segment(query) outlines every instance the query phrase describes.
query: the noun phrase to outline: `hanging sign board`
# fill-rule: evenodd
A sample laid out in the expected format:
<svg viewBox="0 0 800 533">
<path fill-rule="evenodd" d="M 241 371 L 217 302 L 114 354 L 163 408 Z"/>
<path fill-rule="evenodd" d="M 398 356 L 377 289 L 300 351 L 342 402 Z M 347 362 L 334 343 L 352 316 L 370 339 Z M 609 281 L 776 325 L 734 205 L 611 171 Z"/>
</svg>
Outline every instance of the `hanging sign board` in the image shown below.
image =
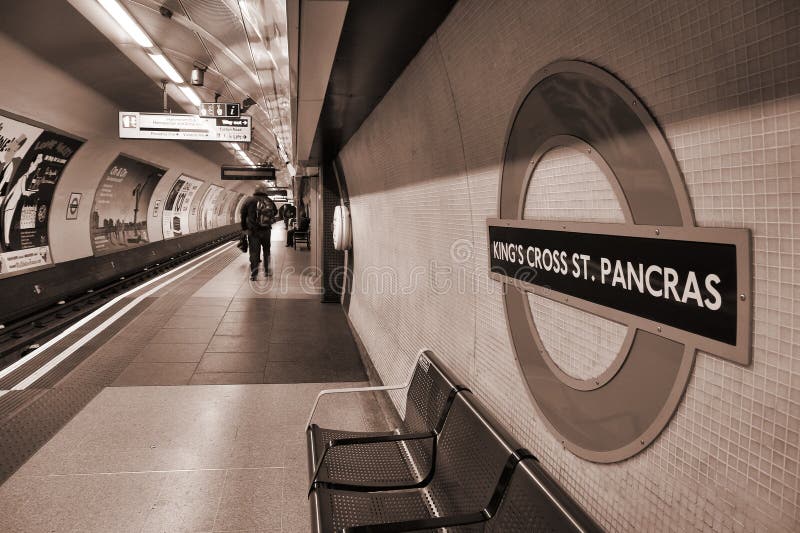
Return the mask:
<svg viewBox="0 0 800 533">
<path fill-rule="evenodd" d="M 735 361 L 742 360 L 751 342 L 741 321 L 749 319 L 749 304 L 742 299 L 750 293 L 749 234 L 747 230 L 712 228 L 676 228 L 569 222 L 565 223 L 521 220 L 488 220 L 490 277 L 623 323 L 637 322 L 645 329 L 661 332 L 667 329 L 700 348 Z"/>
<path fill-rule="evenodd" d="M 276 168 L 269 166 L 230 165 L 223 165 L 221 168 L 221 180 L 257 180 L 276 181 Z"/>
<path fill-rule="evenodd" d="M 280 187 L 269 187 L 266 189 L 266 193 L 273 201 L 287 201 L 288 194 L 286 188 Z"/>
<path fill-rule="evenodd" d="M 240 104 L 236 103 L 204 102 L 198 107 L 198 114 L 203 118 L 228 117 L 240 117 Z"/>
<path fill-rule="evenodd" d="M 203 118 L 198 115 L 186 114 L 119 112 L 119 138 L 140 139 L 183 140 L 192 140 L 226 142 L 250 142 L 252 138 L 252 130 L 251 117 L 246 115 L 236 118 L 223 117 Z"/>
</svg>

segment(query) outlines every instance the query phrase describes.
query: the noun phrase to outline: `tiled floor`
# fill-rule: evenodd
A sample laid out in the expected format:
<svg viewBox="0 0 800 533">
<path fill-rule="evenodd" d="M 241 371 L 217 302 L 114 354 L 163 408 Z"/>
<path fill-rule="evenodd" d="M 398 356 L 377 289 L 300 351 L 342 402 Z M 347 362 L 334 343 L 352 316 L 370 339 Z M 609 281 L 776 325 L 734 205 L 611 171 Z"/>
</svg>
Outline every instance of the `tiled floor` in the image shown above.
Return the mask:
<svg viewBox="0 0 800 533">
<path fill-rule="evenodd" d="M 320 304 L 317 279 L 309 267 L 310 252 L 284 247 L 284 231 L 276 225 L 273 235 L 270 277 L 261 272 L 257 281 L 250 282 L 248 258 L 243 254 L 193 294 L 191 298 L 166 321 L 150 342 L 116 380 L 115 386 L 279 383 L 301 383 L 361 381 L 366 379 L 357 350 L 340 306 L 333 304 Z"/>
<path fill-rule="evenodd" d="M 317 384 L 107 388 L 0 488 L 0 515 L 5 519 L 0 527 L 4 532 L 93 531 L 111 532 L 248 531 L 308 532 L 309 528 L 304 423 L 315 394 L 324 386 Z M 314 421 L 339 427 L 369 430 L 387 430 L 370 394 L 337 395 L 323 403 Z"/>
<path fill-rule="evenodd" d="M 0 532 L 114 532 L 309 531 L 305 429 L 306 416 L 319 389 L 365 385 L 366 376 L 340 305 L 320 303 L 316 276 L 307 270 L 309 253 L 282 247 L 283 231 L 273 233 L 272 276 L 250 283 L 247 257 L 242 254 L 222 270 L 200 271 L 171 287 L 120 330 L 98 344 L 98 349 L 48 393 L 70 393 L 70 387 L 95 387 L 72 420 L 36 444 L 46 443 L 0 487 Z M 368 394 L 336 395 L 322 405 L 316 422 L 356 430 L 387 430 L 374 397 Z M 107 375 L 112 386 L 102 390 L 94 378 Z M 23 434 L 33 426 L 22 426 L 16 433 Z"/>
</svg>

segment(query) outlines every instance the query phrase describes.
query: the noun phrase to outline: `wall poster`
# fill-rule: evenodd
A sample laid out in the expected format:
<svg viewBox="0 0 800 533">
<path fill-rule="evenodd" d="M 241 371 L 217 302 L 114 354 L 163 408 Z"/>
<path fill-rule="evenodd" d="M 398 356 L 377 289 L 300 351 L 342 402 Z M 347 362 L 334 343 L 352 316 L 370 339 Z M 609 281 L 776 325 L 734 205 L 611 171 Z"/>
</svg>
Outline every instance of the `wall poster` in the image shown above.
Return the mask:
<svg viewBox="0 0 800 533">
<path fill-rule="evenodd" d="M 231 203 L 235 202 L 237 193 L 229 190 L 224 190 L 218 199 L 215 211 L 216 227 L 224 226 L 230 224 L 230 215 Z"/>
<path fill-rule="evenodd" d="M 201 201 L 200 206 L 197 223 L 199 231 L 210 229 L 217 227 L 215 215 L 215 210 L 221 194 L 224 189 L 222 187 L 211 184 L 205 192 Z"/>
<path fill-rule="evenodd" d="M 246 198 L 247 197 L 239 193 L 236 193 L 229 212 L 229 224 L 234 224 L 240 220 L 239 214 L 240 210 Z"/>
<path fill-rule="evenodd" d="M 147 212 L 152 193 L 166 170 L 120 154 L 107 169 L 96 192 L 92 209 L 91 228 L 92 244 L 95 255 L 102 255 L 132 248 L 150 242 L 147 230 Z"/>
<path fill-rule="evenodd" d="M 174 184 L 165 202 L 163 210 L 162 219 L 163 235 L 164 239 L 174 238 L 189 233 L 189 212 L 193 199 L 203 182 L 203 181 L 183 175 L 181 175 Z"/>
<path fill-rule="evenodd" d="M 0 115 L 0 277 L 17 274 L 30 269 L 53 264 L 49 246 L 48 223 L 53 194 L 64 169 L 83 141 Z"/>
</svg>

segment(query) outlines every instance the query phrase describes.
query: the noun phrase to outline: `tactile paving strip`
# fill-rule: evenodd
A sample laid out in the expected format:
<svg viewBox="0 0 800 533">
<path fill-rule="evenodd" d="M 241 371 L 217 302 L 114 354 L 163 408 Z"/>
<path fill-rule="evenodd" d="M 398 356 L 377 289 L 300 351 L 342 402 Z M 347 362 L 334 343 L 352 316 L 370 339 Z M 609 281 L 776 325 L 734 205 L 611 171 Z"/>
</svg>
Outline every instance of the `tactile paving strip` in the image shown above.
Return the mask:
<svg viewBox="0 0 800 533">
<path fill-rule="evenodd" d="M 23 364 L 12 372 L 0 379 L 0 390 L 9 390 L 15 385 L 49 362 L 75 341 L 88 332 L 97 324 L 101 322 L 103 317 L 108 317 L 129 303 L 133 298 L 125 298 L 118 302 L 102 314 L 101 318 L 93 320 L 90 324 L 82 326 L 35 358 Z M 116 323 L 127 323 L 131 318 L 144 309 L 145 304 L 143 304 Z M 109 338 L 102 335 L 97 338 L 93 341 L 104 338 Z"/>
<path fill-rule="evenodd" d="M 0 425 L 10 418 L 21 408 L 33 399 L 42 394 L 43 391 L 34 389 L 28 389 L 26 390 L 13 390 L 0 397 L 0 413 L 3 413 L 0 417 Z"/>
<path fill-rule="evenodd" d="M 32 388 L 20 391 L 11 391 L 0 398 L 0 483 L 4 482 L 103 389 L 115 380 L 156 332 L 159 324 L 174 313 L 208 278 L 220 272 L 240 253 L 232 248 L 177 282 L 164 293 L 148 299 L 129 316 L 122 319 L 79 350 L 70 358 L 34 384 Z"/>
</svg>

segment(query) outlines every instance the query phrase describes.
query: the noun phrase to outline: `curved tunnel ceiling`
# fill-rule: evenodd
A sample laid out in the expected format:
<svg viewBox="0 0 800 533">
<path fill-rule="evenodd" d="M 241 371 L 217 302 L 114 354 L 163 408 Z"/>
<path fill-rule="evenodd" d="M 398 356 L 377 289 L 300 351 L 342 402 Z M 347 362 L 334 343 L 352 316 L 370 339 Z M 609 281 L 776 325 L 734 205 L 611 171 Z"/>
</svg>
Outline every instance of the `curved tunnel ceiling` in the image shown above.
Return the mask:
<svg viewBox="0 0 800 533">
<path fill-rule="evenodd" d="M 335 56 L 310 158 L 314 162 L 329 160 L 337 154 L 385 95 L 408 64 L 446 17 L 457 0 L 412 0 L 394 1 L 350 0 Z"/>
<path fill-rule="evenodd" d="M 220 100 L 241 102 L 249 96 L 258 103 L 247 112 L 253 116 L 253 142 L 243 146 L 254 162 L 273 161 L 279 167 L 283 166 L 280 144 L 291 158 L 291 133 L 285 12 L 281 15 L 279 0 L 244 0 L 240 3 L 233 0 L 120 0 L 187 81 L 194 62 L 207 66 L 204 87 L 194 88 L 203 101 L 212 101 L 215 92 L 220 94 Z M 78 11 L 100 9 L 95 0 L 73 0 L 69 3 L 44 0 L 28 0 L 17 3 L 0 18 L 0 30 L 36 54 L 97 91 L 124 110 L 161 111 L 162 97 L 158 80 L 164 76 L 157 71 L 143 72 L 126 52 L 134 45 L 116 44 Z M 218 164 L 240 163 L 222 144 L 209 142 L 181 142 L 187 147 Z M 179 112 L 183 110 L 179 99 L 169 98 L 170 108 Z M 162 4 L 173 11 L 172 19 L 162 16 L 158 10 Z M 283 186 L 291 181 L 284 169 L 277 173 Z"/>
<path fill-rule="evenodd" d="M 258 103 L 249 110 L 254 120 L 254 138 L 247 150 L 256 162 L 271 159 L 280 167 L 291 154 L 291 130 L 289 106 L 288 53 L 285 7 L 278 0 L 169 0 L 165 2 L 155 0 L 125 0 L 125 5 L 181 73 L 189 74 L 195 62 L 207 66 L 205 87 L 197 90 L 203 100 L 213 100 L 215 92 L 220 94 L 222 100 L 241 102 L 249 97 Z M 158 9 L 163 6 L 173 11 L 172 19 L 162 16 Z"/>
</svg>

